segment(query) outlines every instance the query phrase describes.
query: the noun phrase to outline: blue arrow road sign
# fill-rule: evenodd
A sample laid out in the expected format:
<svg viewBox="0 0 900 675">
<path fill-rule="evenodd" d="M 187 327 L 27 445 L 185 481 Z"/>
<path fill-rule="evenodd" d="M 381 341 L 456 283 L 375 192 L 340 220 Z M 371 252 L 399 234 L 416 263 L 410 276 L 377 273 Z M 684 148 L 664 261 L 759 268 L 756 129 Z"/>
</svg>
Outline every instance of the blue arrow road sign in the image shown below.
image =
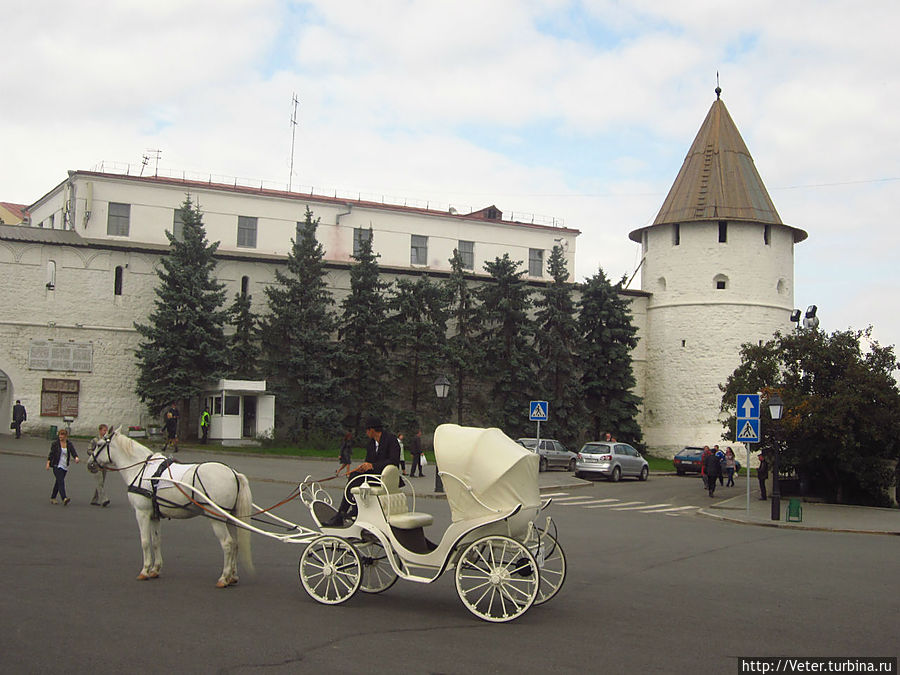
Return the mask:
<svg viewBox="0 0 900 675">
<path fill-rule="evenodd" d="M 760 418 L 760 394 L 737 394 L 737 418 L 741 419 L 743 418 L 756 419 Z"/>
<path fill-rule="evenodd" d="M 549 406 L 547 401 L 530 401 L 530 410 L 529 417 L 530 421 L 548 421 Z"/>
</svg>

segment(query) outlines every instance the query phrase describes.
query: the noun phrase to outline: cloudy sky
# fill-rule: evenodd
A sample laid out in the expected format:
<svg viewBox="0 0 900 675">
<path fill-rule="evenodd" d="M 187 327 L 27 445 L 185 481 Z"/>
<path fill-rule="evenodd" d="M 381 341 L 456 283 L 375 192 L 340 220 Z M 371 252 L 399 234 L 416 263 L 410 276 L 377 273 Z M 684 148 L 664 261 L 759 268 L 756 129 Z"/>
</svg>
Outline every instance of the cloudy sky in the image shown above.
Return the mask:
<svg viewBox="0 0 900 675">
<path fill-rule="evenodd" d="M 717 70 L 726 103 L 784 222 L 807 230 L 810 238 L 796 247 L 795 305 L 817 304 L 825 330 L 874 326 L 876 340 L 900 344 L 897 206 L 900 202 L 899 4 L 883 1 L 568 0 L 282 0 L 0 1 L 4 38 L 0 77 L 0 201 L 32 203 L 74 169 L 97 169 L 101 162 L 138 165 L 150 149 L 160 149 L 159 170 L 240 177 L 359 194 L 476 208 L 494 203 L 503 210 L 553 217 L 580 231 L 575 268 L 579 279 L 602 267 L 613 279 L 632 272 L 640 257 L 627 232 L 653 221 L 715 96 Z M 292 96 L 300 98 L 291 176 Z"/>
</svg>

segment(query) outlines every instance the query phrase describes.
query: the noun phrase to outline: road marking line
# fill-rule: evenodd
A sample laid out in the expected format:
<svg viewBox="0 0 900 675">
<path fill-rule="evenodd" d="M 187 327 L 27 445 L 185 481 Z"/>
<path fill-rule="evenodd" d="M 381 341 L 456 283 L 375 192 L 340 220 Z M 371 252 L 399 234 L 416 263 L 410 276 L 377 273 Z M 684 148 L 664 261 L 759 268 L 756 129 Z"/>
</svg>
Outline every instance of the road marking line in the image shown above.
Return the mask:
<svg viewBox="0 0 900 675">
<path fill-rule="evenodd" d="M 584 507 L 586 508 L 592 509 L 603 508 L 609 508 L 615 506 L 626 506 L 640 504 L 644 502 L 636 501 L 631 502 L 627 502 L 616 504 L 615 503 L 609 504 L 604 504 L 589 506 Z"/>
<path fill-rule="evenodd" d="M 670 506 L 670 504 L 655 504 L 657 505 L 652 505 L 634 506 L 628 507 L 614 508 L 613 510 L 621 511 L 630 510 L 641 510 L 654 509 L 654 508 Z"/>
<path fill-rule="evenodd" d="M 591 496 L 574 496 L 562 497 L 554 499 L 554 503 L 567 502 L 575 500 L 591 499 Z"/>
<path fill-rule="evenodd" d="M 541 497 L 558 497 L 567 495 L 569 493 L 561 492 L 559 493 L 541 493 Z"/>
<path fill-rule="evenodd" d="M 593 500 L 576 502 L 572 501 L 562 503 L 559 505 L 566 506 L 572 505 L 577 506 L 582 506 L 590 504 L 598 504 L 610 502 L 618 502 L 618 499 L 601 499 L 597 500 L 595 499 Z"/>
<path fill-rule="evenodd" d="M 697 506 L 683 506 L 679 507 L 674 507 L 662 509 L 653 512 L 655 513 L 666 513 L 690 510 L 692 509 L 695 510 L 702 508 Z"/>
</svg>

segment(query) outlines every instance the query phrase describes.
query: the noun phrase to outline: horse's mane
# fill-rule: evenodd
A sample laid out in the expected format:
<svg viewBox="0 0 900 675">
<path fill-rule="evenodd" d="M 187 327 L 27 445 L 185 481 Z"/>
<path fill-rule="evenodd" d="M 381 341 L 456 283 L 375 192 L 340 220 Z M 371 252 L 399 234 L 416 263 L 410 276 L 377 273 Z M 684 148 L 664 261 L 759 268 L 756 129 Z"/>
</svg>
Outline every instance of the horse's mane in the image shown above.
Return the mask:
<svg viewBox="0 0 900 675">
<path fill-rule="evenodd" d="M 126 436 L 117 430 L 113 441 L 117 441 L 118 445 L 129 455 L 133 458 L 137 459 L 152 455 L 153 453 L 150 449 L 137 442 L 136 440 Z"/>
</svg>

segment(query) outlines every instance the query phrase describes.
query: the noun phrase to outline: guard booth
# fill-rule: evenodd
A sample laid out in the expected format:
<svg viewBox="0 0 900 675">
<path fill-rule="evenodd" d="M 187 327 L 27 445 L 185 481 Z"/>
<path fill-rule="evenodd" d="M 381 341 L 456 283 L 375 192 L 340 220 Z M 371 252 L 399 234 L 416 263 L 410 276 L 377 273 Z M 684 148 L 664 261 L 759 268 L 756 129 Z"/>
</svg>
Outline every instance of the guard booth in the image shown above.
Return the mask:
<svg viewBox="0 0 900 675">
<path fill-rule="evenodd" d="M 203 404 L 209 407 L 210 415 L 209 440 L 227 445 L 231 444 L 240 445 L 258 443 L 259 439 L 270 438 L 274 435 L 274 412 L 275 396 L 266 392 L 266 381 L 235 380 L 221 379 L 203 392 Z M 198 437 L 202 435 L 198 418 L 197 427 Z"/>
</svg>

